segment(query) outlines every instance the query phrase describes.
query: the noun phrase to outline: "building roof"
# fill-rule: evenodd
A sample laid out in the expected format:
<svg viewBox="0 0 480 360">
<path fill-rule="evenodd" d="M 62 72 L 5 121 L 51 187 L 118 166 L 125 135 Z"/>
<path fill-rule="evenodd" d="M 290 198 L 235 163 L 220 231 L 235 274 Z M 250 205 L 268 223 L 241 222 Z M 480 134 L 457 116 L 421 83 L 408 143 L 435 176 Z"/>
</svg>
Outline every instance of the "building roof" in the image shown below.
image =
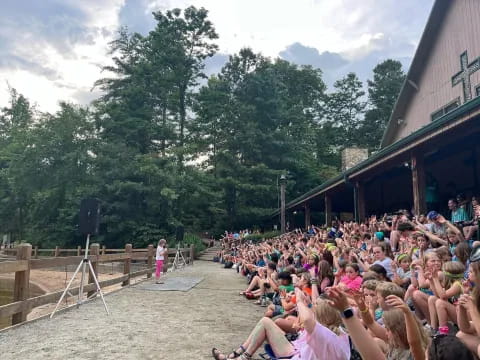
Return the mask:
<svg viewBox="0 0 480 360">
<path fill-rule="evenodd" d="M 409 102 L 417 90 L 417 85 L 429 57 L 435 44 L 435 39 L 440 33 L 439 29 L 453 1 L 449 0 L 436 0 L 434 4 L 425 28 L 405 80 L 393 109 L 381 142 L 381 148 L 385 147 L 391 144 L 394 140 L 399 124 L 398 120 L 403 118 Z"/>
<path fill-rule="evenodd" d="M 429 134 L 444 127 L 463 116 L 467 116 L 475 110 L 480 109 L 480 97 L 476 97 L 470 101 L 465 103 L 447 114 L 394 143 L 382 149 L 368 158 L 368 159 L 349 169 L 343 172 L 337 176 L 325 182 L 286 204 L 286 210 L 297 206 L 312 198 L 317 196 L 338 185 L 346 183 L 350 177 L 354 176 L 360 171 L 374 164 L 389 155 L 408 150 L 408 146 Z M 279 214 L 279 209 L 270 216 L 275 216 Z"/>
</svg>

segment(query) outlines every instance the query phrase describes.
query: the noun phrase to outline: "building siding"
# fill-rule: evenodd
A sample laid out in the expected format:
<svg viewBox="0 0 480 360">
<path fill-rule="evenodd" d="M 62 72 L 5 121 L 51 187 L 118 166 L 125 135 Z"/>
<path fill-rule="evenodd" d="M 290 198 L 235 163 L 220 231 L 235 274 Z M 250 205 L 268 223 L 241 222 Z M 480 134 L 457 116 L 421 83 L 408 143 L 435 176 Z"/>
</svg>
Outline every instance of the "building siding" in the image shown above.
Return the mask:
<svg viewBox="0 0 480 360">
<path fill-rule="evenodd" d="M 480 5 L 480 0 L 455 0 L 448 12 L 441 27 L 433 30 L 439 32 L 434 38 L 435 43 L 429 57 L 425 59 L 425 64 L 420 78 L 415 81 L 418 88 L 405 110 L 402 125 L 398 127 L 393 142 L 405 137 L 431 122 L 431 114 L 458 98 L 460 99 L 460 104 L 464 104 L 463 87 L 461 83 L 452 88 L 452 77 L 461 70 L 460 63 L 460 55 L 467 50 L 469 64 L 480 56 Z M 475 87 L 480 85 L 480 70 L 471 75 L 472 97 L 476 97 Z"/>
</svg>

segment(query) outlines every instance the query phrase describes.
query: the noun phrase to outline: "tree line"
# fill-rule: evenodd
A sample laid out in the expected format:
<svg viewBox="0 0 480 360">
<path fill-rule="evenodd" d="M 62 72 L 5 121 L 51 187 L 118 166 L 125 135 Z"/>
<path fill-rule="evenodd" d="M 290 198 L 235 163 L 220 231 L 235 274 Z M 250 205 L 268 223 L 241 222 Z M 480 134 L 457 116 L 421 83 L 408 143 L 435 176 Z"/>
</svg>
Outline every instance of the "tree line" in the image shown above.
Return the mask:
<svg viewBox="0 0 480 360">
<path fill-rule="evenodd" d="M 338 173 L 340 166 L 340 151 L 345 147 L 357 146 L 376 151 L 396 98 L 405 76 L 398 61 L 388 59 L 373 68 L 373 79 L 368 81 L 366 95 L 362 83 L 354 73 L 349 73 L 328 90 L 322 79 L 322 70 L 308 66 L 300 66 L 281 59 L 271 59 L 246 48 L 231 56 L 220 72 L 207 78 L 204 63 L 218 51 L 215 41 L 218 37 L 205 9 L 193 7 L 155 12 L 156 27 L 146 36 L 122 28 L 111 45 L 112 65 L 103 69 L 106 76 L 94 84 L 103 91 L 102 96 L 87 107 L 61 102 L 59 110 L 53 114 L 38 111 L 26 98 L 12 88 L 9 104 L 0 111 L 0 224 L 2 233 L 10 234 L 13 240 L 23 240 L 45 247 L 55 245 L 76 245 L 83 241 L 77 230 L 79 202 L 83 197 L 96 197 L 102 201 L 101 234 L 97 240 L 109 246 L 120 247 L 127 242 L 142 246 L 174 233 L 176 227 L 181 225 L 191 232 L 219 233 L 226 229 L 237 229 L 259 225 L 262 219 L 278 207 L 278 180 L 280 173 L 288 174 L 287 195 L 291 200 Z"/>
</svg>

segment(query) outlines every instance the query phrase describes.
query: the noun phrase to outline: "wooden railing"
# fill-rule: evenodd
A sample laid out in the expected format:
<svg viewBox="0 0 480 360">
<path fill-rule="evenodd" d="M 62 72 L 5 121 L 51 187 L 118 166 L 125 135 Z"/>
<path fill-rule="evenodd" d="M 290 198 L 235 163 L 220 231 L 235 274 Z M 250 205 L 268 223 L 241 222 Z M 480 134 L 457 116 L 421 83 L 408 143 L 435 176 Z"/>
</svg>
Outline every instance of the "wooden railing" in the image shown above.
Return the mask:
<svg viewBox="0 0 480 360">
<path fill-rule="evenodd" d="M 57 302 L 60 298 L 64 290 L 33 297 L 29 297 L 30 270 L 50 268 L 71 265 L 78 265 L 84 257 L 80 255 L 85 251 L 81 249 L 54 249 L 55 257 L 43 258 L 38 258 L 40 252 L 49 252 L 53 249 L 39 249 L 32 250 L 31 244 L 20 244 L 17 248 L 7 249 L 16 255 L 16 260 L 0 262 L 0 274 L 9 273 L 15 273 L 15 277 L 13 293 L 13 302 L 0 307 L 0 318 L 12 316 L 12 325 L 26 321 L 28 314 L 34 307 Z M 146 274 L 150 279 L 155 268 L 155 249 L 153 245 L 149 245 L 147 249 L 133 249 L 131 244 L 127 244 L 124 249 L 108 249 L 102 248 L 97 244 L 91 244 L 89 257 L 98 279 L 98 264 L 108 262 L 123 262 L 123 275 L 112 279 L 98 282 L 102 288 L 120 283 L 124 286 L 129 285 L 132 278 L 138 277 Z M 194 257 L 194 250 L 193 246 L 180 249 L 187 263 L 192 264 Z M 96 288 L 93 277 L 89 276 L 88 282 L 83 289 L 87 296 L 93 294 Z M 131 261 L 146 261 L 146 269 L 131 272 Z M 167 271 L 171 262 L 170 258 L 176 254 L 177 249 L 169 249 L 168 259 L 164 263 L 163 272 Z M 61 257 L 58 255 L 76 251 L 76 256 Z M 70 288 L 71 295 L 77 295 L 80 287 Z"/>
</svg>

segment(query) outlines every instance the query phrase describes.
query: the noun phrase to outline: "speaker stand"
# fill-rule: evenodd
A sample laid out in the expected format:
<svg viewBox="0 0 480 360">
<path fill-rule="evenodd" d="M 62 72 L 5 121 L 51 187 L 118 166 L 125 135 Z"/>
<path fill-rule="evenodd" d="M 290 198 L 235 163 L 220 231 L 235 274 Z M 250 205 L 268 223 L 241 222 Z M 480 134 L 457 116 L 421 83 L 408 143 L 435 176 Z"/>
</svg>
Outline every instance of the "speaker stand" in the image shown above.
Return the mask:
<svg viewBox="0 0 480 360">
<path fill-rule="evenodd" d="M 186 261 L 180 249 L 180 244 L 177 244 L 177 249 L 176 253 L 172 266 L 169 270 L 171 272 L 175 270 L 180 268 L 184 268 L 186 265 Z"/>
<path fill-rule="evenodd" d="M 90 234 L 88 234 L 87 237 L 84 257 L 79 264 L 68 284 L 63 293 L 50 317 L 51 320 L 58 309 L 63 300 L 66 295 L 73 296 L 69 291 L 72 284 L 78 272 L 82 269 L 81 276 L 80 286 L 78 294 L 77 307 L 81 305 L 86 301 L 94 297 L 99 293 L 107 315 L 109 315 L 109 311 L 102 291 L 90 260 L 88 257 L 89 244 L 90 240 Z M 87 265 L 96 285 L 96 292 L 92 295 L 83 300 L 83 291 Z"/>
</svg>

